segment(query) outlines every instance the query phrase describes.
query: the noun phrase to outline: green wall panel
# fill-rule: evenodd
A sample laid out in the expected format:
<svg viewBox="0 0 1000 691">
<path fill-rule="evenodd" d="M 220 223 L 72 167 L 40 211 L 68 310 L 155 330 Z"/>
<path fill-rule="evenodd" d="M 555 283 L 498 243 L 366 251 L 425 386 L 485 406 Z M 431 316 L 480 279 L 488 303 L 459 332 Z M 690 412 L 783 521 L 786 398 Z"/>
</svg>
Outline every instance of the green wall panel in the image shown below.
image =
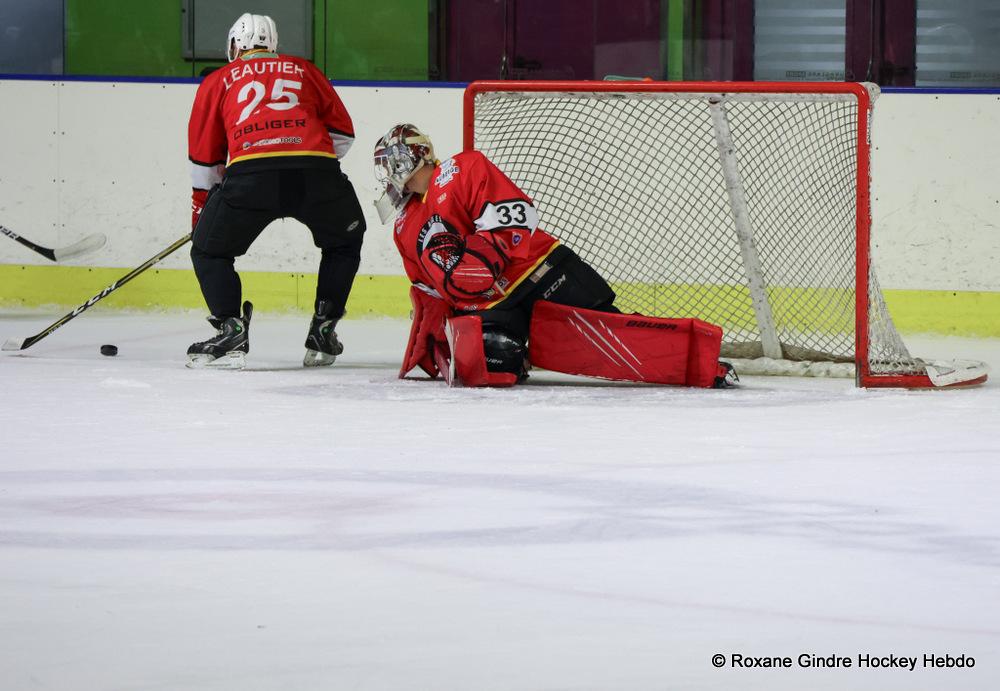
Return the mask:
<svg viewBox="0 0 1000 691">
<path fill-rule="evenodd" d="M 209 62 L 192 63 L 181 58 L 181 0 L 144 0 L 133 2 L 118 0 L 66 0 L 65 73 L 70 74 L 197 77 L 203 67 L 222 64 Z M 331 78 L 369 80 L 426 80 L 428 73 L 428 0 L 380 0 L 376 3 L 366 3 L 355 0 L 316 0 L 314 10 L 315 63 Z"/>
<path fill-rule="evenodd" d="M 191 76 L 192 66 L 181 58 L 181 9 L 179 0 L 145 0 L 141 2 L 122 2 L 118 0 L 66 0 L 66 47 L 65 68 L 67 74 L 101 74 L 155 76 Z"/>
<path fill-rule="evenodd" d="M 181 28 L 182 16 L 180 0 L 66 0 L 65 74 L 140 76 L 168 76 L 187 77 L 198 76 L 203 66 L 223 64 L 215 62 L 190 62 L 181 57 Z M 225 36 L 219 36 L 220 43 L 225 43 Z"/>
<path fill-rule="evenodd" d="M 428 0 L 380 0 L 376 2 L 359 2 L 355 0 L 326 0 L 322 12 L 317 11 L 317 29 L 325 39 L 323 44 L 317 41 L 317 60 L 328 76 L 334 79 L 373 80 L 426 80 L 428 76 Z M 323 45 L 323 61 L 319 62 L 319 45 Z"/>
</svg>

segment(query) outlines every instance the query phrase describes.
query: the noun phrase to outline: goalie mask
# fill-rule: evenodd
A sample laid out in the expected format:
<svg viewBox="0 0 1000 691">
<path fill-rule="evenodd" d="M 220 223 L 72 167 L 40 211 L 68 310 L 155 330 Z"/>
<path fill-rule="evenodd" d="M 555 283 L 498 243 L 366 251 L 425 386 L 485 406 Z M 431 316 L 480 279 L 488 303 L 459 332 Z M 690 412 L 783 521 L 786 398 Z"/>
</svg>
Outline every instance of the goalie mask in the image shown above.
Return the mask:
<svg viewBox="0 0 1000 691">
<path fill-rule="evenodd" d="M 399 124 L 390 129 L 376 144 L 373 157 L 375 176 L 385 192 L 375 203 L 381 222 L 385 223 L 404 206 L 411 194 L 405 190 L 406 184 L 419 169 L 428 164 L 434 165 L 436 161 L 431 140 L 412 124 Z"/>
<path fill-rule="evenodd" d="M 243 51 L 262 48 L 270 52 L 276 52 L 278 41 L 276 26 L 272 18 L 268 16 L 245 13 L 234 23 L 229 32 L 227 47 L 227 55 L 229 62 L 235 61 Z"/>
</svg>

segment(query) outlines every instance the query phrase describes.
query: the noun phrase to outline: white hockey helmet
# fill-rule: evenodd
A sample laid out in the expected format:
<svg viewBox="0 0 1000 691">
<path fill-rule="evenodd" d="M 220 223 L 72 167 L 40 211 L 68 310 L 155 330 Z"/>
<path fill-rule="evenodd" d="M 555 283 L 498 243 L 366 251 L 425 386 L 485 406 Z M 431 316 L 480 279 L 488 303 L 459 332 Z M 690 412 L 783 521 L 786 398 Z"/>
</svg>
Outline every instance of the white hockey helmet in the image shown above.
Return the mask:
<svg viewBox="0 0 1000 691">
<path fill-rule="evenodd" d="M 414 125 L 404 123 L 393 126 L 376 144 L 373 157 L 375 177 L 382 186 L 385 193 L 375 202 L 382 223 L 386 223 L 405 203 L 411 195 L 404 190 L 407 183 L 417 171 L 425 165 L 436 165 L 436 161 L 431 140 Z"/>
<path fill-rule="evenodd" d="M 227 58 L 231 63 L 238 58 L 242 51 L 250 50 L 256 48 L 264 48 L 271 52 L 276 52 L 278 43 L 278 37 L 275 23 L 270 16 L 245 13 L 239 17 L 230 29 L 227 47 Z"/>
</svg>

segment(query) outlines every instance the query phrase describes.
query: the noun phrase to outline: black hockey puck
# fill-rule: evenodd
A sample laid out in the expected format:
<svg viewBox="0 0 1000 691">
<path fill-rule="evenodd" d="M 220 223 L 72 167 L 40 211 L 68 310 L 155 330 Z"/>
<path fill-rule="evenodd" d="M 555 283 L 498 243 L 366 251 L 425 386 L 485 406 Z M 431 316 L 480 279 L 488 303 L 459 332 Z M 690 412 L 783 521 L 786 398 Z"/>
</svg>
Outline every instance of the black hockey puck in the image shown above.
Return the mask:
<svg viewBox="0 0 1000 691">
<path fill-rule="evenodd" d="M 118 352 L 117 346 L 108 344 L 100 346 L 100 351 L 102 355 L 107 356 L 116 356 Z"/>
</svg>

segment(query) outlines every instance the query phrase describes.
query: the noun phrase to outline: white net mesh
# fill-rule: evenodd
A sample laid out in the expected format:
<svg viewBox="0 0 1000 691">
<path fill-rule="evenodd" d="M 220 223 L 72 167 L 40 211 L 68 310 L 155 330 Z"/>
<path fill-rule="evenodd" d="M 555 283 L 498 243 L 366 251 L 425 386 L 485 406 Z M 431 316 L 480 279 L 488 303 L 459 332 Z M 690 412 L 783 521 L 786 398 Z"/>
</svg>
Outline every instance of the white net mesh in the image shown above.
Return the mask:
<svg viewBox="0 0 1000 691">
<path fill-rule="evenodd" d="M 475 96 L 474 144 L 537 201 L 543 226 L 571 246 L 614 285 L 620 309 L 658 316 L 693 316 L 724 326 L 724 356 L 850 363 L 855 361 L 855 302 L 859 100 L 852 94 L 565 93 L 496 91 Z M 869 290 L 870 362 L 874 373 L 920 373 L 923 365 L 910 356 L 892 324 L 872 270 Z M 753 275 L 762 287 L 755 304 Z M 743 226 L 735 211 L 743 204 Z M 726 152 L 733 163 L 726 175 Z"/>
</svg>

